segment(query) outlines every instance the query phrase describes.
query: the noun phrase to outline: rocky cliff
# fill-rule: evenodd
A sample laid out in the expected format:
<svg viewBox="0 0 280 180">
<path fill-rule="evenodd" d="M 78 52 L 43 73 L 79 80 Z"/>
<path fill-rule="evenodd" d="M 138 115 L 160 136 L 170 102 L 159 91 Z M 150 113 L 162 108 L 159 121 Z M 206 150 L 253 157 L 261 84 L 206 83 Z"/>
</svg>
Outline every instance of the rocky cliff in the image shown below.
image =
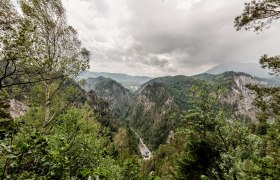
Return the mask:
<svg viewBox="0 0 280 180">
<path fill-rule="evenodd" d="M 253 104 L 255 96 L 253 92 L 249 89 L 248 90 L 247 85 L 251 84 L 266 85 L 266 83 L 258 80 L 257 79 L 247 75 L 241 74 L 233 74 L 232 78 L 233 82 L 229 89 L 227 95 L 226 93 L 225 99 L 228 103 L 233 104 L 237 105 L 236 106 L 234 113 L 235 116 L 239 116 L 248 117 L 251 122 L 256 123 L 257 121 L 256 116 L 256 112 L 257 114 L 258 110 Z"/>
<path fill-rule="evenodd" d="M 129 90 L 124 87 L 119 83 L 109 78 L 99 77 L 97 78 L 89 78 L 87 79 L 85 84 L 83 87 L 86 91 L 90 91 L 93 90 L 99 98 L 101 98 L 109 104 L 109 107 L 114 116 L 121 119 L 127 110 L 132 100 L 132 95 Z"/>
<path fill-rule="evenodd" d="M 131 108 L 129 112 L 129 116 L 130 126 L 138 130 L 144 138 L 151 146 L 151 147 L 156 148 L 166 138 L 166 134 L 176 126 L 176 119 L 172 118 L 172 114 L 179 111 L 179 108 L 176 103 L 174 97 L 170 93 L 167 87 L 162 84 L 163 83 L 153 82 L 145 87 L 138 96 L 135 97 L 134 101 L 131 105 Z"/>
<path fill-rule="evenodd" d="M 149 146 L 155 149 L 161 144 L 170 141 L 170 132 L 176 131 L 176 128 L 180 126 L 180 115 L 191 107 L 192 91 L 192 87 L 200 83 L 208 83 L 219 86 L 224 89 L 221 99 L 221 102 L 227 106 L 227 110 L 232 114 L 231 120 L 248 121 L 256 123 L 255 114 L 257 113 L 257 109 L 252 105 L 254 98 L 253 92 L 248 89 L 245 85 L 252 84 L 266 85 L 266 83 L 245 73 L 226 72 L 218 75 L 202 74 L 191 77 L 181 76 L 170 77 L 170 76 L 153 79 L 141 86 L 136 95 L 132 95 L 129 91 L 120 84 L 111 79 L 105 78 L 88 79 L 88 85 L 85 89 L 93 89 L 98 97 L 107 103 L 107 104 L 114 116 L 124 121 L 137 131 Z"/>
<path fill-rule="evenodd" d="M 213 75 L 203 74 L 192 77 L 181 76 L 157 78 L 150 81 L 142 86 L 131 106 L 129 114 L 130 124 L 132 127 L 139 130 L 142 136 L 153 148 L 157 148 L 158 145 L 169 141 L 168 136 L 173 129 L 173 131 L 180 125 L 180 115 L 183 111 L 188 109 L 191 105 L 190 99 L 192 88 L 197 82 L 217 85 L 224 89 L 222 96 L 222 103 L 226 105 L 228 109 L 227 110 L 232 113 L 231 120 L 256 122 L 255 116 L 257 112 L 257 108 L 252 105 L 254 98 L 253 92 L 248 89 L 245 85 L 252 84 L 266 85 L 266 83 L 249 75 L 244 73 L 227 72 L 219 75 Z"/>
</svg>

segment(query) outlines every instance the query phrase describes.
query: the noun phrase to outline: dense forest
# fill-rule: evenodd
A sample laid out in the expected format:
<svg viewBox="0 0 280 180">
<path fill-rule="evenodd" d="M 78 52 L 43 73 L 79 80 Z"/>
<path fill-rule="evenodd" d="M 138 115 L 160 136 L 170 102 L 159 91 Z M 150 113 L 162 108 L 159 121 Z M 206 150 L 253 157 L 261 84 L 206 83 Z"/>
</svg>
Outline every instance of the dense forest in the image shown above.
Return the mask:
<svg viewBox="0 0 280 180">
<path fill-rule="evenodd" d="M 276 83 L 268 85 L 245 73 L 226 72 L 218 75 L 202 74 L 190 77 L 182 76 L 154 78 L 138 77 L 142 83 L 139 91 L 132 92 L 110 78 L 100 77 L 81 80 L 76 77 L 88 69 L 92 54 L 88 49 L 83 46 L 74 27 L 68 25 L 65 10 L 60 0 L 19 0 L 19 7 L 15 7 L 11 0 L 0 0 L 0 179 L 167 179 L 233 179 L 280 179 L 280 86 Z M 272 23 L 280 17 L 280 3 L 276 0 L 261 0 L 246 3 L 243 13 L 235 19 L 234 24 L 237 30 L 253 30 L 257 32 L 264 30 Z M 276 77 L 280 72 L 280 56 L 263 55 L 260 60 L 261 67 L 268 69 Z M 153 153 L 143 159 L 138 146 L 145 146 L 144 141 Z M 250 106 L 248 111 L 247 105 L 252 101 Z M 133 85 L 139 85 L 133 81 Z"/>
</svg>

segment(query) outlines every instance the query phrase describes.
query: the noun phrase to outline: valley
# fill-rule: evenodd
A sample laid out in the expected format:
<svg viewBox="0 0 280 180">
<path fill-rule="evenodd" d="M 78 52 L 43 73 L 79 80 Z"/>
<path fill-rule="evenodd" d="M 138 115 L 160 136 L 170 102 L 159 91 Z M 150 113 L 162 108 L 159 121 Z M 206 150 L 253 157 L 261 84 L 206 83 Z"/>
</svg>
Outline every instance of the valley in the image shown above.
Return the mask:
<svg viewBox="0 0 280 180">
<path fill-rule="evenodd" d="M 138 133 L 134 131 L 134 132 L 136 135 L 137 138 L 138 136 L 139 144 L 138 143 L 139 150 L 140 152 L 142 157 L 144 160 L 148 160 L 152 158 L 152 154 L 148 147 L 146 145 L 143 141 L 143 140 L 139 135 Z"/>
<path fill-rule="evenodd" d="M 222 89 L 221 105 L 225 107 L 229 116 L 230 121 L 237 121 L 255 124 L 258 110 L 252 105 L 255 95 L 245 86 L 251 84 L 269 86 L 273 86 L 270 82 L 260 78 L 255 78 L 250 75 L 243 73 L 236 73 L 231 71 L 215 75 L 205 73 L 189 77 L 185 76 L 171 76 L 155 78 L 143 83 L 137 91 L 131 91 L 125 88 L 121 83 L 109 78 L 100 77 L 94 78 L 90 77 L 86 79 L 86 83 L 82 87 L 87 91 L 93 90 L 97 96 L 107 102 L 110 110 L 115 118 L 120 122 L 127 125 L 133 129 L 137 130 L 147 144 L 153 151 L 158 149 L 159 145 L 167 143 L 168 135 L 171 131 L 175 131 L 182 124 L 180 117 L 184 111 L 192 108 L 191 98 L 194 93 L 193 86 L 197 86 L 202 89 L 203 84 L 211 84 L 219 87 Z"/>
</svg>

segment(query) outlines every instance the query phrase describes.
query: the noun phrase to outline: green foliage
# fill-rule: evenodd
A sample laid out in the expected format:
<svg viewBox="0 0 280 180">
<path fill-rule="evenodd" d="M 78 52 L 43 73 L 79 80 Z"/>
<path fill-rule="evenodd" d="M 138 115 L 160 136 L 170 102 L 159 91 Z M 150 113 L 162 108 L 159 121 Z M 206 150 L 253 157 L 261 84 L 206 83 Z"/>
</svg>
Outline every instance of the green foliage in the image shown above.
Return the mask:
<svg viewBox="0 0 280 180">
<path fill-rule="evenodd" d="M 248 178 L 267 179 L 280 179 L 279 168 L 279 157 L 280 159 L 279 148 L 279 132 L 280 92 L 280 87 L 265 87 L 254 85 L 250 85 L 249 88 L 255 92 L 256 98 L 254 103 L 260 110 L 257 116 L 259 123 L 256 128 L 255 136 L 255 140 L 253 144 L 254 149 L 251 154 L 251 156 L 248 156 L 245 161 L 243 161 L 244 166 L 243 170 Z M 252 28 L 256 31 L 262 30 L 275 20 L 278 20 L 280 16 L 279 5 L 280 7 L 280 2 L 276 0 L 263 0 L 259 1 L 252 1 L 245 4 L 245 9 L 241 16 L 237 16 L 235 23 L 238 30 L 243 27 L 247 30 Z M 280 69 L 279 56 L 270 57 L 267 55 L 261 56 L 260 63 L 263 68 L 267 68 L 271 70 L 273 75 L 279 75 Z"/>
<path fill-rule="evenodd" d="M 22 17 L 21 24 L 32 26 L 32 30 L 28 31 L 29 38 L 24 36 L 23 39 L 30 39 L 31 43 L 30 45 L 31 49 L 28 53 L 29 65 L 31 69 L 40 72 L 38 81 L 42 81 L 41 86 L 44 86 L 44 93 L 41 93 L 42 99 L 40 96 L 40 106 L 44 107 L 44 120 L 41 131 L 45 132 L 49 125 L 57 114 L 57 112 L 52 113 L 52 109 L 58 108 L 53 106 L 56 93 L 60 91 L 62 86 L 71 78 L 75 77 L 80 72 L 88 68 L 89 64 L 90 52 L 81 46 L 76 30 L 72 27 L 67 25 L 65 14 L 65 11 L 60 0 L 56 1 L 37 0 L 35 1 L 21 0 L 20 5 L 22 12 Z M 24 75 L 28 69 L 25 68 Z M 22 53 L 20 49 L 17 50 Z M 64 105 L 60 106 L 64 108 Z"/>
<path fill-rule="evenodd" d="M 8 110 L 10 106 L 8 102 L 6 100 L 8 96 L 7 92 L 3 91 L 0 91 L 0 119 L 2 120 L 6 120 L 10 118 L 10 114 L 9 114 Z"/>
<path fill-rule="evenodd" d="M 280 56 L 268 57 L 268 55 L 263 55 L 260 60 L 260 64 L 262 65 L 262 68 L 267 68 L 271 70 L 273 72 L 269 74 L 275 75 L 279 75 L 280 71 Z"/>
<path fill-rule="evenodd" d="M 41 73 L 32 67 L 32 63 L 34 63 L 34 59 L 30 56 L 33 52 L 32 48 L 35 42 L 37 37 L 32 35 L 31 33 L 34 29 L 34 26 L 28 21 L 23 20 L 13 6 L 10 0 L 5 0 L 0 2 L 0 19 L 1 23 L 0 28 L 0 43 L 1 47 L 0 54 L 0 70 L 1 74 L 0 79 L 0 91 L 1 89 L 20 84 L 26 84 L 40 81 L 40 78 L 37 76 Z"/>
<path fill-rule="evenodd" d="M 175 169 L 173 173 L 175 179 L 236 179 L 238 170 L 235 165 L 239 160 L 236 152 L 241 148 L 243 153 L 244 148 L 247 147 L 246 140 L 250 133 L 249 130 L 238 122 L 233 122 L 229 121 L 230 117 L 227 112 L 227 109 L 221 106 L 219 102 L 221 97 L 221 89 L 212 85 L 202 84 L 204 85 L 200 85 L 200 90 L 196 85 L 192 90 L 197 93 L 193 95 L 192 103 L 193 107 L 191 110 L 187 111 L 183 117 L 184 126 L 178 132 L 178 136 L 185 139 L 183 148 L 177 152 L 178 155 L 175 162 Z"/>
<path fill-rule="evenodd" d="M 199 179 L 203 176 L 213 177 L 213 178 L 217 177 L 213 174 L 213 171 L 217 171 L 217 167 L 218 167 L 217 161 L 221 158 L 219 152 L 219 150 L 214 148 L 213 144 L 212 144 L 207 141 L 198 141 L 193 139 L 188 142 L 188 144 L 185 154 L 181 154 L 181 158 L 179 158 L 178 157 L 176 170 L 174 175 L 175 179 Z M 215 170 L 211 168 L 216 168 Z"/>
<path fill-rule="evenodd" d="M 118 132 L 115 134 L 113 139 L 114 145 L 119 154 L 120 157 L 124 157 L 125 158 L 131 156 L 132 158 L 133 154 L 135 156 L 140 155 L 138 151 L 138 145 L 139 141 L 135 134 L 131 129 L 123 128 L 119 128 Z"/>
<path fill-rule="evenodd" d="M 76 30 L 72 27 L 67 25 L 65 15 L 65 11 L 60 0 L 55 1 L 51 1 L 41 0 L 35 1 L 21 0 L 20 3 L 23 14 L 23 18 L 30 22 L 31 24 L 35 26 L 34 32 L 32 32 L 33 35 L 38 37 L 38 42 L 36 42 L 33 57 L 37 60 L 35 65 L 33 66 L 37 67 L 41 67 L 41 69 L 44 73 L 41 75 L 46 79 L 51 80 L 54 78 L 62 76 L 73 76 L 77 75 L 80 71 L 84 70 L 88 67 L 90 52 L 85 49 L 81 47 L 81 43 L 78 39 Z"/>
<path fill-rule="evenodd" d="M 112 133 L 99 123 L 100 119 L 92 113 L 91 107 L 84 103 L 87 99 L 85 92 L 69 79 L 75 77 L 79 72 L 88 68 L 90 52 L 81 46 L 81 42 L 77 39 L 77 32 L 66 23 L 65 11 L 60 1 L 32 0 L 21 0 L 20 5 L 23 15 L 19 16 L 9 0 L 0 1 L 0 32 L 1 47 L 0 64 L 1 68 L 0 87 L 1 93 L 5 92 L 9 96 L 1 95 L 0 161 L 0 171 L 1 179 L 85 179 L 97 177 L 101 179 L 145 179 L 139 172 L 138 156 L 130 157 L 131 153 L 136 154 L 137 145 L 131 131 L 127 130 L 124 136 L 128 138 L 122 143 L 118 142 L 112 143 Z M 9 107 L 5 98 L 15 98 L 19 92 L 21 100 L 29 106 L 29 111 L 19 119 L 11 119 L 7 112 Z M 28 84 L 37 83 L 33 85 L 26 85 L 15 90 L 14 85 Z M 8 94 L 1 88 L 10 87 Z"/>
<path fill-rule="evenodd" d="M 220 150 L 213 141 L 212 136 L 215 129 L 216 124 L 215 120 L 216 118 L 215 103 L 218 102 L 214 100 L 219 96 L 212 95 L 209 93 L 209 89 L 206 85 L 204 89 L 199 89 L 197 85 L 193 87 L 194 96 L 192 101 L 193 109 L 187 111 L 184 118 L 186 125 L 184 126 L 189 127 L 185 130 L 189 130 L 187 138 L 186 136 L 187 141 L 185 143 L 185 150 L 181 154 L 177 160 L 174 176 L 177 179 L 199 179 L 203 175 L 215 177 L 211 174 L 212 170 L 212 167 L 215 167 L 220 158 Z"/>
<path fill-rule="evenodd" d="M 82 109 L 72 108 L 60 115 L 56 125 L 49 134 L 44 135 L 35 127 L 30 124 L 15 125 L 14 130 L 12 134 L 8 133 L 5 139 L 1 141 L 1 167 L 1 171 L 4 177 L 11 178 L 19 177 L 24 179 L 27 178 L 51 178 L 68 179 L 72 177 L 87 177 L 97 175 L 111 179 L 113 178 L 120 179 L 122 170 L 120 166 L 112 157 L 113 150 L 109 147 L 110 141 L 106 135 L 106 129 L 103 129 L 97 121 L 92 116 L 88 116 L 89 110 L 86 108 Z M 32 120 L 36 121 L 36 117 Z"/>
<path fill-rule="evenodd" d="M 269 24 L 276 20 L 280 18 L 280 13 L 279 9 L 280 3 L 278 0 L 252 0 L 249 2 L 245 3 L 245 7 L 242 14 L 235 19 L 235 27 L 239 30 L 244 27 L 247 31 L 248 30 L 252 29 L 256 31 L 262 31 L 264 28 L 269 27 Z"/>
</svg>

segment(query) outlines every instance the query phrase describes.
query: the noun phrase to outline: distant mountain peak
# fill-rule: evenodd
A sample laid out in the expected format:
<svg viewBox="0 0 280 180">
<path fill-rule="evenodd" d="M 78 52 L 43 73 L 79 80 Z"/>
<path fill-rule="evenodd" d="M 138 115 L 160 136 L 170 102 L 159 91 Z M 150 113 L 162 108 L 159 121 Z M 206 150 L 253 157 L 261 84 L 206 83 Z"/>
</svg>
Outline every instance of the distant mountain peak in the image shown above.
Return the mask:
<svg viewBox="0 0 280 180">
<path fill-rule="evenodd" d="M 122 84 L 123 86 L 131 91 L 135 91 L 139 89 L 141 85 L 147 82 L 152 79 L 151 77 L 143 76 L 135 76 L 119 73 L 98 72 L 85 71 L 79 75 L 78 79 L 96 78 L 100 77 L 109 78 L 118 82 Z"/>
<path fill-rule="evenodd" d="M 249 74 L 252 76 L 262 78 L 269 78 L 274 77 L 269 74 L 269 70 L 261 68 L 262 67 L 258 64 L 252 63 L 225 63 L 216 66 L 208 70 L 206 73 L 211 74 L 221 74 L 228 71 L 241 72 L 248 74 Z"/>
</svg>

